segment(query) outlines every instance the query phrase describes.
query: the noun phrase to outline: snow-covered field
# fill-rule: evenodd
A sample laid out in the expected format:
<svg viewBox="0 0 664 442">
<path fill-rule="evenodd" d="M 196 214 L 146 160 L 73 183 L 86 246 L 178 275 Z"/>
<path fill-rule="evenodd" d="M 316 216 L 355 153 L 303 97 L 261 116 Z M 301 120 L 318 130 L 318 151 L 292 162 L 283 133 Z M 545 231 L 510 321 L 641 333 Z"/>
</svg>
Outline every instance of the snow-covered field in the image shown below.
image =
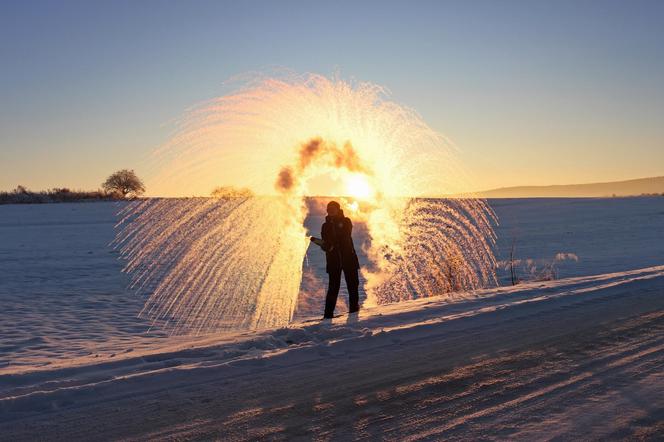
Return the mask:
<svg viewBox="0 0 664 442">
<path fill-rule="evenodd" d="M 109 248 L 119 203 L 0 206 L 0 439 L 250 439 L 262 436 L 277 439 L 328 439 L 573 438 L 659 438 L 664 430 L 664 198 L 499 200 L 490 202 L 500 220 L 497 256 L 504 261 L 513 245 L 522 284 L 365 309 L 358 318 L 341 317 L 329 324 L 311 320 L 322 312 L 324 274 L 319 250 L 309 251 L 296 323 L 284 329 L 197 337 L 169 337 L 167 332 L 136 317 L 144 298 L 125 289 L 128 282 L 117 253 Z M 554 263 L 557 281 L 533 281 Z M 315 234 L 321 220 L 316 214 L 306 221 Z M 573 254 L 579 259 L 554 260 L 558 253 Z M 499 271 L 501 284 L 509 282 L 509 271 Z M 362 226 L 356 226 L 356 242 L 362 242 Z"/>
</svg>

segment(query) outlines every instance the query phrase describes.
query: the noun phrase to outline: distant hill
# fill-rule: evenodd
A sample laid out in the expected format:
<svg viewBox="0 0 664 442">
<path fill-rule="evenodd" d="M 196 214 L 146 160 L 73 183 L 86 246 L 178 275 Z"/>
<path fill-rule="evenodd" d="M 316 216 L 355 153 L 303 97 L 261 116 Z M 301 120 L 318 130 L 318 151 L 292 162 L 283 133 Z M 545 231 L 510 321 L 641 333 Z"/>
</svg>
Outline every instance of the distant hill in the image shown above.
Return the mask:
<svg viewBox="0 0 664 442">
<path fill-rule="evenodd" d="M 540 197 L 599 197 L 622 196 L 633 196 L 647 194 L 664 194 L 664 176 L 657 177 L 637 179 L 622 181 L 599 183 L 577 184 L 561 185 L 539 186 L 523 186 L 507 187 L 478 192 L 479 196 L 486 198 L 517 198 Z"/>
</svg>

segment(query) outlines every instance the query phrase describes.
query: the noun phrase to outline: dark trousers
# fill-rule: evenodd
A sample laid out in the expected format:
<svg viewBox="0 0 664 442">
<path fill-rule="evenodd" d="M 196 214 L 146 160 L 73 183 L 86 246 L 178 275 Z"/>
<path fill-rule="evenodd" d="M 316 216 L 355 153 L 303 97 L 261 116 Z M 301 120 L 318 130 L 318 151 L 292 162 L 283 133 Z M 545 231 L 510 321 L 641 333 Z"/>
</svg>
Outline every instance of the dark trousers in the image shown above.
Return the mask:
<svg viewBox="0 0 664 442">
<path fill-rule="evenodd" d="M 328 273 L 329 279 L 327 294 L 326 299 L 324 317 L 329 318 L 333 317 L 336 304 L 340 287 L 342 269 L 335 270 Z M 359 282 L 358 269 L 344 269 L 343 271 L 349 295 L 349 313 L 351 313 L 359 311 L 359 294 L 358 290 L 359 286 Z"/>
</svg>

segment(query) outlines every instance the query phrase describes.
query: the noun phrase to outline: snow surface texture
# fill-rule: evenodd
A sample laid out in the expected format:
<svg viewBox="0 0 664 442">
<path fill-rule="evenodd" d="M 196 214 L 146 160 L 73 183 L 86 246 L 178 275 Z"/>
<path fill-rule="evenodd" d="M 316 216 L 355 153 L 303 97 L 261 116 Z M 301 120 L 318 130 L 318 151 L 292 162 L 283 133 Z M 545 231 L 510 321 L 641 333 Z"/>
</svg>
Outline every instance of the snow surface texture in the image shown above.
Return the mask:
<svg viewBox="0 0 664 442">
<path fill-rule="evenodd" d="M 533 440 L 558 436 L 568 439 L 639 437 L 656 438 L 664 428 L 664 265 L 632 271 L 527 284 L 458 295 L 455 301 L 440 296 L 363 310 L 359 317 L 339 317 L 330 323 L 306 322 L 275 330 L 206 340 L 154 350 L 137 352 L 120 360 L 0 376 L 0 435 L 8 440 L 33 439 L 47 434 L 53 439 L 189 439 L 249 440 L 264 437 L 285 439 L 317 437 L 323 439 L 379 438 L 392 440 L 478 438 Z"/>
<path fill-rule="evenodd" d="M 143 306 L 146 294 L 137 294 L 127 290 L 129 279 L 121 270 L 124 263 L 118 259 L 118 253 L 109 246 L 115 235 L 114 228 L 122 203 L 95 203 L 91 204 L 20 205 L 0 206 L 0 299 L 3 309 L 0 325 L 0 373 L 55 365 L 73 358 L 92 359 L 116 357 L 124 353 L 188 339 L 169 337 L 168 331 L 136 317 Z M 491 205 L 499 217 L 497 255 L 498 260 L 507 260 L 514 241 L 516 259 L 534 259 L 539 264 L 550 263 L 557 253 L 575 253 L 580 260 L 558 262 L 558 277 L 586 275 L 631 269 L 661 264 L 664 248 L 661 233 L 664 229 L 664 198 L 613 199 L 572 199 L 494 200 Z M 296 319 L 320 316 L 323 309 L 326 280 L 324 257 L 319 248 L 310 246 L 303 267 L 303 280 L 296 313 Z M 324 214 L 312 206 L 312 213 L 305 221 L 305 226 L 312 235 L 319 235 Z M 355 223 L 354 236 L 362 265 L 367 265 L 366 258 L 361 252 L 367 231 L 361 223 Z M 336 313 L 346 312 L 347 292 L 343 283 Z M 509 284 L 509 271 L 501 270 L 499 274 L 501 285 Z M 366 299 L 362 291 L 359 299 Z"/>
<path fill-rule="evenodd" d="M 322 292 L 313 285 L 322 278 L 320 255 L 309 249 L 298 322 L 279 330 L 196 337 L 173 337 L 135 317 L 144 299 L 124 289 L 127 281 L 116 254 L 105 246 L 112 240 L 117 203 L 0 206 L 0 302 L 0 439 L 14 440 L 41 437 L 84 439 L 103 434 L 103 438 L 309 438 L 313 433 L 323 438 L 467 438 L 482 435 L 489 438 L 596 437 L 655 437 L 664 431 L 664 265 L 664 198 L 593 200 L 500 200 L 491 202 L 500 219 L 498 259 L 506 259 L 514 237 L 516 257 L 550 261 L 557 253 L 575 253 L 580 260 L 560 262 L 557 281 L 542 281 L 405 302 L 362 311 L 359 318 L 342 317 L 322 324 L 307 317 L 321 313 Z M 320 221 L 311 216 L 306 226 L 315 230 Z M 500 273 L 502 283 L 510 279 L 508 273 Z"/>
<path fill-rule="evenodd" d="M 51 366 L 77 359 L 111 358 L 134 350 L 147 349 L 182 338 L 168 338 L 170 332 L 137 317 L 144 303 L 145 297 L 128 290 L 129 278 L 121 272 L 123 265 L 116 251 L 108 247 L 115 235 L 116 214 L 124 205 L 120 203 L 32 205 L 0 205 L 0 300 L 2 304 L 0 327 L 0 373 Z M 576 253 L 580 261 L 565 261 L 558 264 L 559 277 L 596 274 L 662 264 L 664 245 L 661 234 L 664 229 L 664 198 L 632 198 L 628 199 L 579 199 L 495 200 L 490 202 L 499 217 L 497 255 L 498 260 L 507 260 L 514 239 L 516 259 L 532 258 L 541 263 L 550 262 L 557 253 Z M 303 282 L 296 312 L 296 319 L 320 316 L 323 309 L 326 280 L 324 258 L 319 248 L 310 246 L 303 267 Z M 313 214 L 305 220 L 305 226 L 312 235 L 319 235 L 324 214 L 313 209 Z M 354 225 L 355 242 L 363 265 L 368 264 L 361 250 L 367 231 L 361 223 Z M 347 292 L 343 283 L 336 312 L 346 312 Z M 502 270 L 499 274 L 501 284 L 509 284 L 509 272 Z"/>
</svg>

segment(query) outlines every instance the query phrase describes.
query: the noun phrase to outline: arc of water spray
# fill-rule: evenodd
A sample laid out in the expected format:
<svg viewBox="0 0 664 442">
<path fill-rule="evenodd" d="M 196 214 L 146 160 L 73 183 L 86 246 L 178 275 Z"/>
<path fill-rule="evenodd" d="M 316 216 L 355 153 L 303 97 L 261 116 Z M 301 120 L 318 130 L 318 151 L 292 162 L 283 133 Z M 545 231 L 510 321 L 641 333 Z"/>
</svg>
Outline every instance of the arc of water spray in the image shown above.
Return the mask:
<svg viewBox="0 0 664 442">
<path fill-rule="evenodd" d="M 228 327 L 262 328 L 283 325 L 291 321 L 299 291 L 307 242 L 304 228 L 306 183 L 311 177 L 327 172 L 364 175 L 374 191 L 363 215 L 372 241 L 365 251 L 372 265 L 364 271 L 369 303 L 383 303 L 479 287 L 494 282 L 493 229 L 494 215 L 484 201 L 475 198 L 433 199 L 421 195 L 458 193 L 464 182 L 453 151 L 442 136 L 427 126 L 416 113 L 389 100 L 381 88 L 366 82 L 356 84 L 315 75 L 294 76 L 260 79 L 235 93 L 211 101 L 190 112 L 173 140 L 159 150 L 158 159 L 166 165 L 151 183 L 161 193 L 181 193 L 183 189 L 210 191 L 224 176 L 231 184 L 252 189 L 255 195 L 230 198 L 168 198 L 138 202 L 125 209 L 115 242 L 125 259 L 135 287 L 148 295 L 142 315 L 169 325 L 174 332 L 206 332 Z"/>
</svg>

